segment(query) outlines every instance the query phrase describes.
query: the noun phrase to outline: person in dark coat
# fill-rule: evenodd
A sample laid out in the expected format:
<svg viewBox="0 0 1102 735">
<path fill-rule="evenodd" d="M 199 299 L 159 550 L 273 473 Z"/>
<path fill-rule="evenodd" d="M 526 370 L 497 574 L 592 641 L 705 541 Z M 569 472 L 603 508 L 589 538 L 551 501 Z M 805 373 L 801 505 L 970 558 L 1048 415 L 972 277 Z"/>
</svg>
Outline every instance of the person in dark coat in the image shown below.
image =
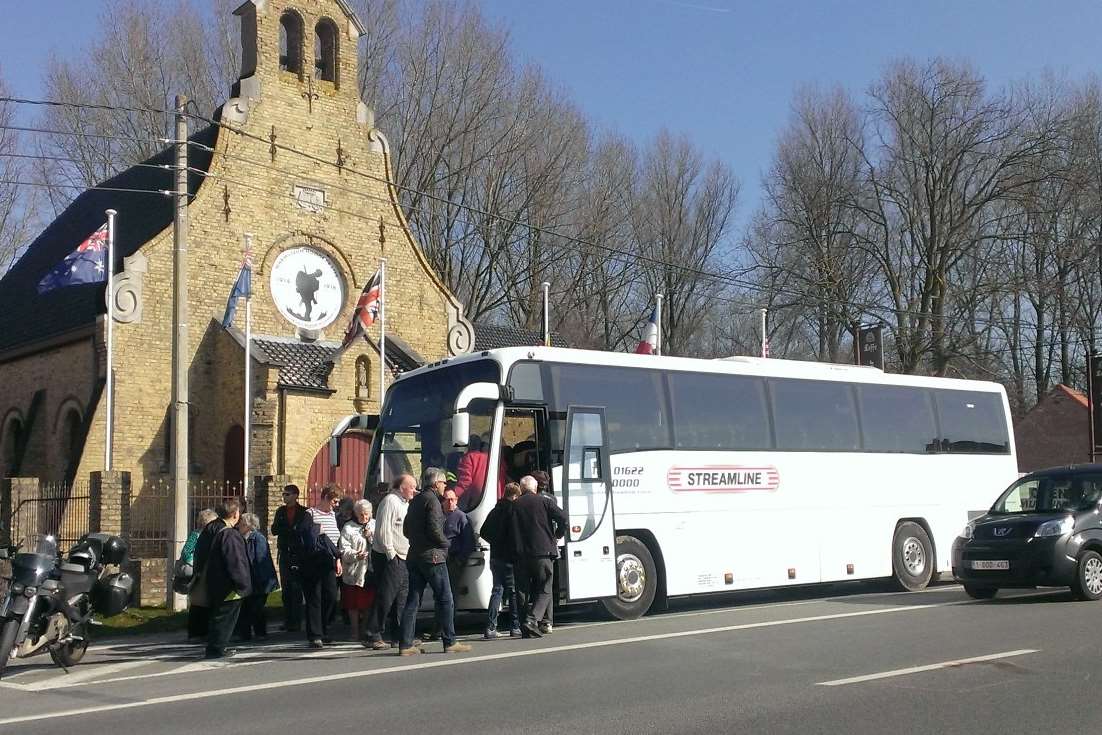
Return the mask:
<svg viewBox="0 0 1102 735">
<path fill-rule="evenodd" d="M 208 563 L 214 538 L 219 531 L 226 527 L 225 521 L 217 517 L 217 513 L 213 513 L 214 518 L 206 523 L 202 528 L 193 547 L 193 566 L 196 579 L 200 579 Z M 188 639 L 205 640 L 209 632 L 210 607 L 205 599 L 205 594 L 193 587 L 189 595 Z M 206 584 L 202 581 L 201 586 L 205 590 Z"/>
<path fill-rule="evenodd" d="M 244 640 L 251 640 L 254 636 L 260 639 L 267 638 L 267 625 L 266 604 L 268 595 L 279 587 L 269 545 L 266 539 L 259 529 L 259 519 L 254 513 L 242 514 L 240 526 L 245 528 L 245 541 L 250 570 L 252 593 L 243 600 L 237 628 L 237 635 Z"/>
<path fill-rule="evenodd" d="M 296 485 L 290 484 L 284 487 L 282 493 L 284 504 L 276 510 L 271 528 L 272 535 L 276 537 L 282 602 L 285 616 L 284 631 L 297 631 L 301 629 L 304 613 L 304 600 L 301 577 L 301 568 L 304 552 L 301 542 L 302 534 L 305 524 L 312 523 L 305 507 L 298 503 L 300 491 Z"/>
<path fill-rule="evenodd" d="M 521 637 L 521 617 L 514 572 L 515 551 L 510 537 L 514 502 L 521 493 L 520 486 L 516 483 L 505 484 L 503 500 L 498 502 L 483 521 L 479 535 L 491 545 L 489 564 L 493 580 L 493 586 L 487 614 L 487 623 L 484 638 L 490 640 L 499 637 L 497 626 L 503 598 L 509 602 L 511 618 L 510 636 Z"/>
<path fill-rule="evenodd" d="M 245 540 L 235 528 L 240 518 L 240 505 L 236 498 L 230 498 L 220 503 L 216 510 L 224 526 L 214 532 L 205 566 L 207 598 L 210 602 L 210 623 L 207 640 L 206 658 L 222 658 L 232 656 L 236 651 L 227 647 L 240 613 L 242 600 L 251 594 L 251 577 Z"/>
<path fill-rule="evenodd" d="M 547 502 L 558 507 L 556 496 L 550 487 L 550 478 L 547 472 L 539 469 L 530 473 L 537 483 L 537 494 Z M 553 573 L 552 588 L 552 602 L 547 606 L 547 610 L 543 618 L 538 621 L 540 632 L 546 635 L 552 633 L 553 628 L 554 601 L 556 597 L 556 580 Z"/>
<path fill-rule="evenodd" d="M 552 592 L 554 561 L 558 556 L 557 538 L 562 537 L 569 521 L 562 510 L 537 494 L 538 483 L 531 475 L 521 478 L 522 495 L 515 502 L 512 517 L 512 538 L 516 559 L 515 572 L 520 601 L 525 617 L 521 627 L 523 637 L 542 637 L 538 625 L 552 601 Z"/>
<path fill-rule="evenodd" d="M 423 472 L 421 493 L 410 501 L 402 530 L 410 543 L 407 559 L 409 578 L 409 588 L 402 616 L 399 655 L 406 656 L 423 652 L 413 642 L 417 616 L 425 586 L 430 585 L 433 591 L 437 624 L 440 629 L 445 653 L 457 653 L 471 651 L 470 645 L 457 642 L 454 629 L 454 603 L 448 578 L 447 565 L 449 542 L 444 532 L 444 516 L 441 501 L 447 485 L 446 473 L 442 469 L 429 467 Z"/>
</svg>

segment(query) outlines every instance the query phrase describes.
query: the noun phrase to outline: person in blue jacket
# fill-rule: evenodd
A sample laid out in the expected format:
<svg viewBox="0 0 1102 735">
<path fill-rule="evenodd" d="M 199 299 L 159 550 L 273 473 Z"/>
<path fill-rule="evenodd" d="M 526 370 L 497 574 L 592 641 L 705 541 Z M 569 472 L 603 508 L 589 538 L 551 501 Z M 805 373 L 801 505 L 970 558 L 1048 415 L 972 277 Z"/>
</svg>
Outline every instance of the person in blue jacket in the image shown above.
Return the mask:
<svg viewBox="0 0 1102 735">
<path fill-rule="evenodd" d="M 254 513 L 243 514 L 241 528 L 244 534 L 252 584 L 252 592 L 243 602 L 236 633 L 242 640 L 263 639 L 267 638 L 267 626 L 266 603 L 268 595 L 279 587 L 268 541 L 261 532 L 259 519 Z"/>
</svg>

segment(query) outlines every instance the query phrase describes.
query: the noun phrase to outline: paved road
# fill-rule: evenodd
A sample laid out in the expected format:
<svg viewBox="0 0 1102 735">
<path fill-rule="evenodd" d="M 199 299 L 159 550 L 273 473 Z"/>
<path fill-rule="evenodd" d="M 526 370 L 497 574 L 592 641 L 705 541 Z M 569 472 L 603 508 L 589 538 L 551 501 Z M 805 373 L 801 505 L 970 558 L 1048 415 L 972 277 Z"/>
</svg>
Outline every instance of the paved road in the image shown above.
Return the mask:
<svg viewBox="0 0 1102 735">
<path fill-rule="evenodd" d="M 746 595 L 678 606 L 666 614 L 630 622 L 604 622 L 578 615 L 541 641 L 476 641 L 472 654 L 445 655 L 435 643 L 423 657 L 403 658 L 347 645 L 315 652 L 304 649 L 300 641 L 274 639 L 227 662 L 204 663 L 195 647 L 165 641 L 137 640 L 100 647 L 67 676 L 38 659 L 16 667 L 0 686 L 0 733 L 54 733 L 78 728 L 97 733 L 186 733 L 219 731 L 239 733 L 307 732 L 586 733 L 816 733 L 1093 731 L 1095 687 L 1102 674 L 1098 645 L 1102 603 L 1076 603 L 1064 592 L 1005 593 L 992 602 L 971 602 L 956 585 L 911 594 L 874 592 L 859 586 L 811 593 Z"/>
</svg>

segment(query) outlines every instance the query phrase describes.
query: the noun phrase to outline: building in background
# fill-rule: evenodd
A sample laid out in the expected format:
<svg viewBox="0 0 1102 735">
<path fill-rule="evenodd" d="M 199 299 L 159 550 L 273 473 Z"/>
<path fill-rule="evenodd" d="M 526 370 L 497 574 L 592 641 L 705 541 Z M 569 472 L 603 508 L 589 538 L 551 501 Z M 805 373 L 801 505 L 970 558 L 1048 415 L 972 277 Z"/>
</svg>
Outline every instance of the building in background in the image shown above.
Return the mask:
<svg viewBox="0 0 1102 735">
<path fill-rule="evenodd" d="M 1090 462 L 1089 433 L 1089 409 L 1086 395 L 1060 383 L 1015 423 L 1016 450 L 1020 472 L 1029 472 L 1048 467 Z"/>
<path fill-rule="evenodd" d="M 285 475 L 304 484 L 326 454 L 330 431 L 347 414 L 378 412 L 379 352 L 364 339 L 338 354 L 341 339 L 363 285 L 387 258 L 386 304 L 387 358 L 393 373 L 470 349 L 475 338 L 462 306 L 433 271 L 404 221 L 391 180 L 389 146 L 357 91 L 357 41 L 365 29 L 343 0 L 252 0 L 241 5 L 242 69 L 231 95 L 212 123 L 192 122 L 189 152 L 189 264 L 188 277 L 191 477 L 223 488 L 242 483 L 244 435 L 244 309 L 239 307 L 233 328 L 219 324 L 241 263 L 244 234 L 253 233 L 251 476 Z M 66 482 L 103 468 L 105 434 L 105 287 L 78 286 L 38 295 L 37 282 L 104 221 L 107 208 L 118 210 L 114 348 L 115 410 L 114 469 L 129 471 L 136 504 L 150 487 L 169 482 L 172 427 L 173 200 L 161 192 L 174 189 L 171 149 L 79 195 L 0 282 L 0 475 Z M 341 481 L 363 478 L 366 436 L 349 437 Z"/>
</svg>

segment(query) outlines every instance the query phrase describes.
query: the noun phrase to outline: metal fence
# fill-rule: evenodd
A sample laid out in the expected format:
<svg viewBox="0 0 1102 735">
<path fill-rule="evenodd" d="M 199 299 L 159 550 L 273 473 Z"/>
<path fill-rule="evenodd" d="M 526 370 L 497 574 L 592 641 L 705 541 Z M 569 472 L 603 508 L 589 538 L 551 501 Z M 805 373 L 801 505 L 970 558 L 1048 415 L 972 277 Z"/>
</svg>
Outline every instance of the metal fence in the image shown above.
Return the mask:
<svg viewBox="0 0 1102 735">
<path fill-rule="evenodd" d="M 90 509 L 90 498 L 87 483 L 42 483 L 34 497 L 12 498 L 10 512 L 2 535 L 15 543 L 34 536 L 49 535 L 56 537 L 60 549 L 66 549 L 89 531 Z"/>
<path fill-rule="evenodd" d="M 129 533 L 130 555 L 135 558 L 163 558 L 169 555 L 173 540 L 175 489 L 170 479 L 147 482 L 131 498 Z M 207 508 L 213 509 L 222 500 L 232 497 L 241 497 L 242 487 L 241 483 L 193 481 L 189 484 L 187 517 L 189 530 L 196 530 L 198 512 Z"/>
</svg>

